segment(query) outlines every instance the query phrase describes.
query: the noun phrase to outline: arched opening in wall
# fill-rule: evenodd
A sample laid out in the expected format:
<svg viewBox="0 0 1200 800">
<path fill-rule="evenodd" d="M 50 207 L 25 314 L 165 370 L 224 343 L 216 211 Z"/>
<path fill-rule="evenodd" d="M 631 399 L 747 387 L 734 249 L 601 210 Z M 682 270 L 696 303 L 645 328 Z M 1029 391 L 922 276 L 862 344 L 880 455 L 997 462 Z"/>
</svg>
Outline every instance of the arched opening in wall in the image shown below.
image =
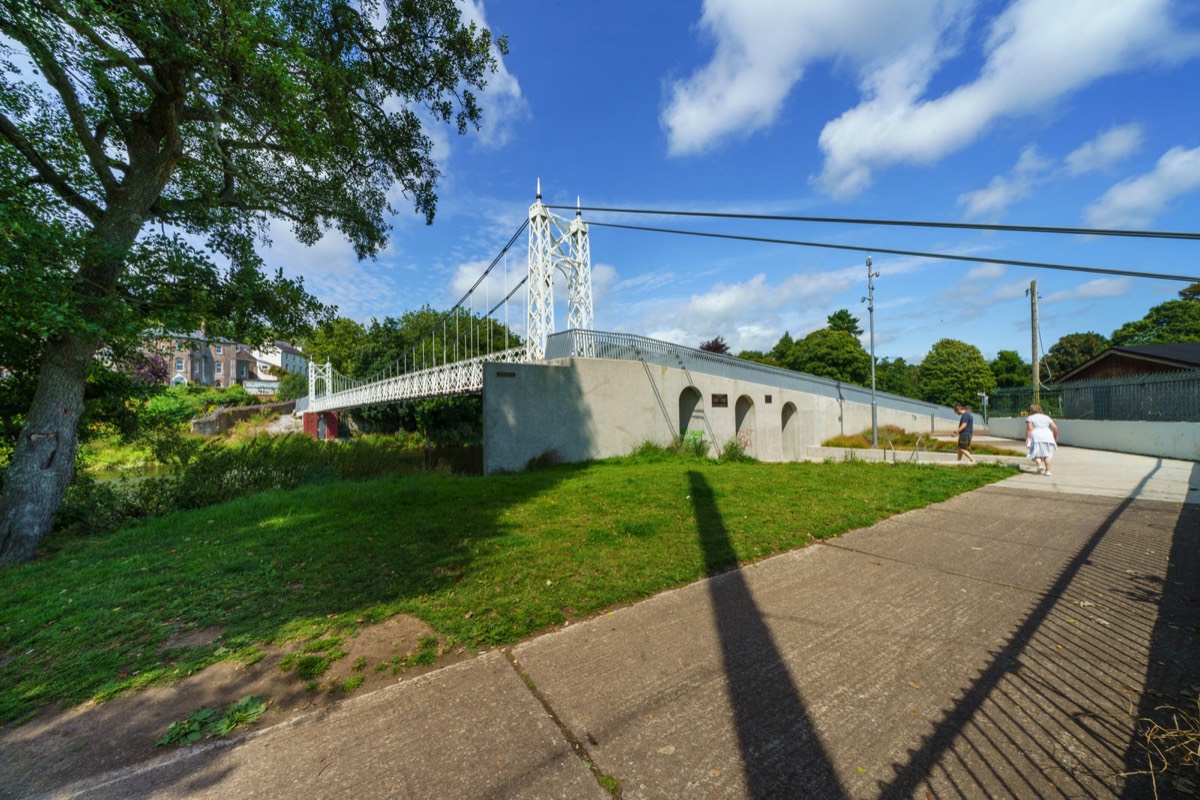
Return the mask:
<svg viewBox="0 0 1200 800">
<path fill-rule="evenodd" d="M 755 411 L 753 402 L 749 396 L 743 395 L 738 398 L 735 407 L 735 435 L 747 455 L 752 455 L 754 451 L 755 431 Z"/>
<path fill-rule="evenodd" d="M 187 379 L 179 375 L 175 375 L 170 382 L 172 386 L 187 385 Z"/>
<path fill-rule="evenodd" d="M 705 420 L 704 416 L 703 397 L 696 387 L 690 386 L 682 390 L 679 397 L 679 416 L 678 421 L 679 431 L 678 436 L 681 441 L 704 441 Z"/>
<path fill-rule="evenodd" d="M 326 420 L 324 416 L 319 414 L 317 424 L 317 440 L 326 440 L 328 432 Z"/>
<path fill-rule="evenodd" d="M 785 461 L 798 461 L 798 438 L 797 409 L 794 403 L 789 402 L 784 404 L 781 414 L 782 444 L 782 453 Z"/>
</svg>

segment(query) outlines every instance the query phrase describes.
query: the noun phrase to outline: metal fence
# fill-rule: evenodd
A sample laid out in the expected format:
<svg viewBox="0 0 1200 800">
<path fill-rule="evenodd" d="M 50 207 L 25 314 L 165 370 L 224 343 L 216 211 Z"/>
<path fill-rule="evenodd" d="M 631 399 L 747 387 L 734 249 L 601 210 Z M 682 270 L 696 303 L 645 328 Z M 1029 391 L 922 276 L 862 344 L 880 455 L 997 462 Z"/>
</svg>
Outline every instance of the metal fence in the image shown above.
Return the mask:
<svg viewBox="0 0 1200 800">
<path fill-rule="evenodd" d="M 1028 412 L 1029 406 L 1034 402 L 1032 386 L 1005 388 L 996 389 L 989 397 L 988 410 L 989 416 L 1010 417 L 1020 416 L 1021 412 Z M 1045 411 L 1053 417 L 1065 417 L 1063 406 L 1063 389 L 1056 385 L 1043 385 L 1040 390 L 1039 401 Z"/>
<path fill-rule="evenodd" d="M 1041 405 L 1050 415 L 1071 419 L 1179 421 L 1200 421 L 1200 369 L 1129 377 L 1076 381 L 1041 388 Z M 990 414 L 997 416 L 1016 416 L 1032 402 L 1032 386 L 998 390 L 990 397 Z"/>
</svg>

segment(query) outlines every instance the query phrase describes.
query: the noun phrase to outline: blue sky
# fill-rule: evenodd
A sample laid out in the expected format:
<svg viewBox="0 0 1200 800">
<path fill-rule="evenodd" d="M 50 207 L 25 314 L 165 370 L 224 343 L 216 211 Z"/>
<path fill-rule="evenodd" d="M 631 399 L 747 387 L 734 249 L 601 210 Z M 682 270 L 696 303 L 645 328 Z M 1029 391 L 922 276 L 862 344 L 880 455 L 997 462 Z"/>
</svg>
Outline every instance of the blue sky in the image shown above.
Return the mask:
<svg viewBox="0 0 1200 800">
<path fill-rule="evenodd" d="M 298 246 L 280 224 L 267 260 L 303 277 L 310 292 L 364 323 L 428 304 L 448 309 L 524 222 L 539 179 L 548 204 L 746 213 L 1185 231 L 1200 230 L 1200 4 L 1183 0 L 1019 0 L 1013 3 L 960 0 L 734 0 L 531 4 L 514 0 L 469 4 L 466 12 L 509 40 L 510 52 L 485 94 L 485 129 L 462 138 L 449 129 L 435 132 L 442 173 L 437 220 L 429 227 L 399 203 L 391 246 L 374 261 L 358 262 L 347 244 L 331 235 L 311 249 Z M 693 346 L 720 334 L 737 350 L 770 348 L 785 330 L 798 339 L 846 307 L 867 327 L 865 253 L 694 238 L 593 226 L 591 240 L 597 329 L 648 335 Z M 1005 348 L 1030 356 L 1030 280 L 1037 280 L 1043 350 L 1067 332 L 1095 331 L 1106 335 L 1177 293 L 1186 283 L 874 254 L 876 355 L 917 361 L 943 336 L 974 343 L 988 357 Z M 587 220 L 1195 276 L 1200 279 L 1200 249 L 1195 242 L 821 224 L 667 218 L 594 213 Z M 490 286 L 491 303 L 525 271 L 524 238 Z M 510 324 L 522 329 L 523 303 L 510 307 Z"/>
</svg>

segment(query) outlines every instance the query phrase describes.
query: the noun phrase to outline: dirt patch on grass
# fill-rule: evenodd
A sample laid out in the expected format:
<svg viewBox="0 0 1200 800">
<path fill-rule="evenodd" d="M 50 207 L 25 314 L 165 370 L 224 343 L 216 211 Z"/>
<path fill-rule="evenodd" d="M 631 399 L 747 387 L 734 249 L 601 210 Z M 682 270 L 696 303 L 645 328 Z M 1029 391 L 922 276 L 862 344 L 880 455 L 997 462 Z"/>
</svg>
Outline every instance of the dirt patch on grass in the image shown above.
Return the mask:
<svg viewBox="0 0 1200 800">
<path fill-rule="evenodd" d="M 172 722 L 181 721 L 193 712 L 206 707 L 225 708 L 249 694 L 269 698 L 269 708 L 254 728 L 278 724 L 310 711 L 332 706 L 348 697 L 369 692 L 469 656 L 463 651 L 444 653 L 433 631 L 418 619 L 401 614 L 381 623 L 365 627 L 339 646 L 347 655 L 336 660 L 320 678 L 305 679 L 280 664 L 300 646 L 264 648 L 265 657 L 250 666 L 232 662 L 217 663 L 171 686 L 152 687 L 101 703 L 90 703 L 74 708 L 49 708 L 23 724 L 0 728 L 0 798 L 17 798 L 42 793 L 163 755 L 169 750 L 155 745 Z M 171 647 L 201 646 L 216 641 L 221 631 L 213 629 L 189 633 Z M 230 736 L 244 735 L 241 728 Z"/>
</svg>

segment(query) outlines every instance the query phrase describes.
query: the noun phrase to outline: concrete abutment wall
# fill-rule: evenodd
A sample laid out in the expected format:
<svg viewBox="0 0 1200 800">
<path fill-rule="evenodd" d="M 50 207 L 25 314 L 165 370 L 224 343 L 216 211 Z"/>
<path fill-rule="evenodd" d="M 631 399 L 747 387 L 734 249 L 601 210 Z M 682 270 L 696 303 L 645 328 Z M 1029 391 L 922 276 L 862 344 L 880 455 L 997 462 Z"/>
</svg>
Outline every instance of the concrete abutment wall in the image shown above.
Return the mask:
<svg viewBox="0 0 1200 800">
<path fill-rule="evenodd" d="M 1063 445 L 1166 458 L 1200 461 L 1200 422 L 1115 421 L 1056 419 L 1060 434 L 1060 441 Z M 991 417 L 988 422 L 988 431 L 993 435 L 1024 441 L 1026 433 L 1026 419 L 1019 417 Z"/>
<path fill-rule="evenodd" d="M 573 358 L 542 364 L 486 364 L 483 377 L 484 473 L 521 470 L 536 458 L 569 462 L 625 455 L 647 440 L 666 446 L 682 435 L 701 437 L 715 456 L 727 442 L 738 439 L 753 457 L 772 462 L 803 459 L 808 449 L 837 434 L 854 434 L 871 427 L 870 403 L 693 372 L 635 361 Z M 958 420 L 950 408 L 929 406 L 928 410 L 889 408 L 887 394 L 878 400 L 878 423 L 923 432 L 954 427 Z"/>
</svg>

